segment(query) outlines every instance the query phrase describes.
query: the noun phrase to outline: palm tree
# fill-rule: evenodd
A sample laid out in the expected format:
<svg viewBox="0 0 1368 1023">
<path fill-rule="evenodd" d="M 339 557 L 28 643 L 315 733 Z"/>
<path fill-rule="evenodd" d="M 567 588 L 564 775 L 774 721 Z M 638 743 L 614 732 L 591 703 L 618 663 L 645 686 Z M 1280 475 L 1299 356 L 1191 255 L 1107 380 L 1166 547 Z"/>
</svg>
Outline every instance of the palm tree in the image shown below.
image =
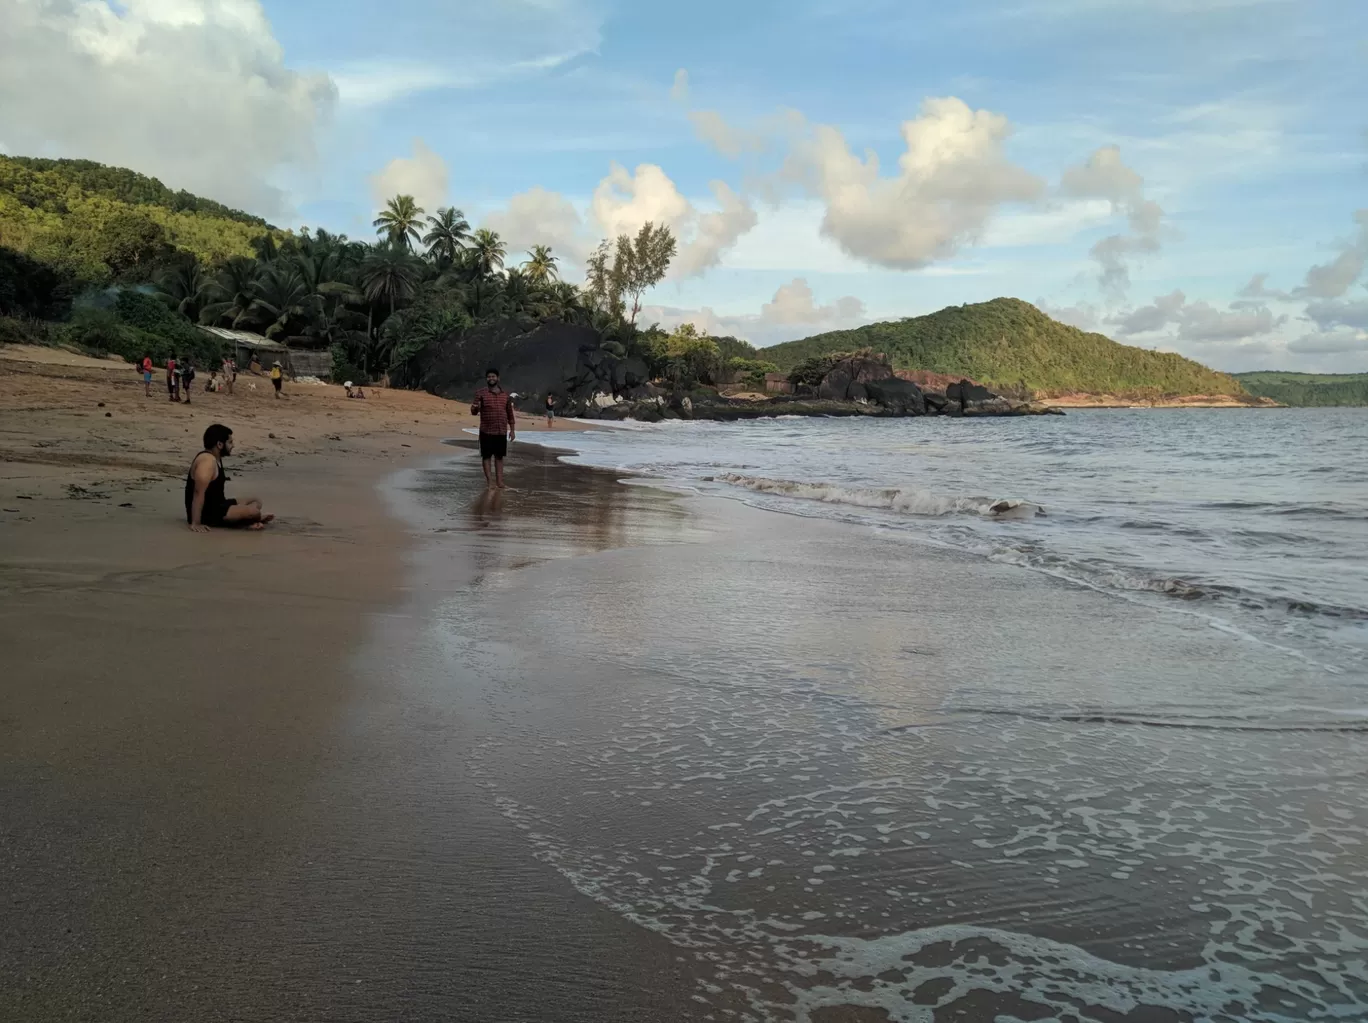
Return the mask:
<svg viewBox="0 0 1368 1023">
<path fill-rule="evenodd" d="M 388 304 L 391 316 L 399 302 L 405 301 L 413 295 L 421 279 L 421 268 L 415 258 L 401 246 L 396 244 L 388 246 L 377 246 L 361 268 L 359 282 L 366 300 L 372 304 Z"/>
<path fill-rule="evenodd" d="M 162 271 L 157 280 L 157 294 L 171 307 L 183 315 L 193 320 L 197 318 L 208 296 L 213 283 L 196 259 L 192 257 L 179 259 L 175 264 Z"/>
<path fill-rule="evenodd" d="M 251 245 L 259 262 L 268 263 L 274 261 L 278 254 L 279 248 L 275 236 L 269 232 L 251 240 Z"/>
<path fill-rule="evenodd" d="M 558 259 L 553 255 L 549 246 L 540 244 L 533 247 L 528 253 L 529 258 L 523 265 L 523 269 L 529 279 L 535 286 L 543 287 L 558 276 Z"/>
<path fill-rule="evenodd" d="M 228 260 L 209 283 L 206 294 L 214 301 L 200 309 L 199 318 L 201 322 L 212 325 L 227 322 L 230 327 L 236 328 L 246 317 L 255 297 L 252 287 L 259 271 L 259 264 L 250 257 L 236 256 Z"/>
<path fill-rule="evenodd" d="M 320 311 L 318 298 L 308 287 L 295 266 L 283 260 L 268 265 L 252 283 L 251 290 L 254 296 L 247 316 L 267 325 L 264 332 L 267 337 L 274 337 L 287 331 L 292 322 L 315 320 Z"/>
<path fill-rule="evenodd" d="M 451 207 L 440 207 L 434 216 L 426 218 L 430 229 L 422 239 L 429 258 L 440 266 L 448 267 L 454 264 L 470 237 L 470 226 L 461 210 Z"/>
<path fill-rule="evenodd" d="M 421 217 L 426 211 L 418 206 L 412 195 L 398 195 L 388 201 L 385 208 L 373 222 L 379 236 L 388 240 L 390 244 L 402 247 L 406 251 L 411 251 L 413 245 L 420 240 Z"/>
<path fill-rule="evenodd" d="M 475 232 L 471 242 L 473 268 L 478 276 L 487 277 L 502 269 L 507 252 L 506 246 L 496 232 L 482 228 Z"/>
</svg>

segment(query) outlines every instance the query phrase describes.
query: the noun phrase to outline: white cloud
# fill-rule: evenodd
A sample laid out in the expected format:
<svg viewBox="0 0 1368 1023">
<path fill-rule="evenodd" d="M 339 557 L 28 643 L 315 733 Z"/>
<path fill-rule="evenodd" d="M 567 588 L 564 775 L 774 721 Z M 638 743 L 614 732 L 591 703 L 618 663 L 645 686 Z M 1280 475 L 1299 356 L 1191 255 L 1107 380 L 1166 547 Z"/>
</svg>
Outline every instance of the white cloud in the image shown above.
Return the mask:
<svg viewBox="0 0 1368 1023">
<path fill-rule="evenodd" d="M 538 244 L 547 244 L 568 264 L 582 264 L 593 244 L 585 232 L 583 218 L 574 204 L 563 196 L 538 186 L 512 197 L 505 208 L 491 213 L 483 218 L 483 226 L 497 232 L 507 244 L 510 254 L 523 252 Z"/>
<path fill-rule="evenodd" d="M 821 230 L 850 255 L 870 263 L 896 269 L 917 269 L 952 256 L 961 248 L 979 240 L 994 213 L 1003 204 L 1033 202 L 1043 193 L 1043 182 L 1007 159 L 1003 146 L 1011 129 L 1006 117 L 983 110 L 973 110 L 956 97 L 929 99 L 923 103 L 919 117 L 902 124 L 905 147 L 896 177 L 882 177 L 877 156 L 871 152 L 863 159 L 851 152 L 839 130 L 829 125 L 817 125 L 796 141 L 786 172 L 825 202 L 826 211 Z"/>
<path fill-rule="evenodd" d="M 635 235 L 646 222 L 670 227 L 679 245 L 670 276 L 676 279 L 700 275 L 720 263 L 723 254 L 757 223 L 757 215 L 747 200 L 721 181 L 712 182 L 712 202 L 700 206 L 684 196 L 662 167 L 643 163 L 631 173 L 615 162 L 596 188 L 585 212 L 564 195 L 538 187 L 513 196 L 504 208 L 486 214 L 483 225 L 499 232 L 513 249 L 521 249 L 537 243 L 549 244 L 574 264 L 581 264 L 600 239 Z"/>
<path fill-rule="evenodd" d="M 1368 332 L 1349 328 L 1340 328 L 1334 330 L 1322 331 L 1308 334 L 1287 344 L 1287 350 L 1298 354 L 1321 355 L 1351 355 L 1368 356 Z"/>
<path fill-rule="evenodd" d="M 1100 283 L 1104 290 L 1119 296 L 1129 287 L 1129 261 L 1133 256 L 1157 253 L 1160 247 L 1160 235 L 1164 212 L 1157 203 L 1145 197 L 1143 177 L 1122 162 L 1119 147 L 1107 146 L 1095 150 L 1084 164 L 1066 169 L 1061 180 L 1061 190 L 1066 196 L 1107 200 L 1115 211 L 1128 217 L 1129 233 L 1111 235 L 1098 241 L 1092 248 L 1091 254 L 1101 267 Z"/>
<path fill-rule="evenodd" d="M 434 89 L 456 87 L 471 83 L 453 68 L 410 61 L 397 62 L 365 61 L 345 65 L 334 70 L 332 76 L 337 88 L 340 101 L 346 105 L 364 107 L 380 106 L 398 98 Z"/>
<path fill-rule="evenodd" d="M 805 326 L 853 322 L 863 319 L 866 311 L 864 302 L 853 296 L 846 296 L 829 305 L 821 306 L 816 303 L 811 287 L 804 278 L 796 278 L 789 283 L 778 288 L 772 300 L 762 306 L 759 318 L 762 323 L 782 326 L 801 325 Z"/>
<path fill-rule="evenodd" d="M 1307 272 L 1303 286 L 1297 290 L 1298 295 L 1314 298 L 1331 299 L 1341 297 L 1362 274 L 1368 259 L 1368 209 L 1360 209 L 1353 215 L 1358 227 L 1358 237 L 1344 244 L 1333 261 L 1311 267 Z"/>
<path fill-rule="evenodd" d="M 601 36 L 602 11 L 596 0 L 489 0 L 476 4 L 443 0 L 385 0 L 382 31 L 377 29 L 375 5 L 345 0 L 327 8 L 332 73 L 344 104 L 355 107 L 376 107 L 432 90 L 500 87 L 535 76 L 566 64 L 598 47 Z M 353 52 L 338 52 L 350 39 L 359 44 Z"/>
<path fill-rule="evenodd" d="M 658 165 L 642 164 L 630 173 L 619 164 L 613 163 L 608 174 L 600 182 L 594 192 L 591 207 L 593 219 L 607 237 L 612 238 L 625 234 L 634 234 L 647 222 L 669 226 L 678 236 L 680 227 L 688 220 L 691 210 L 690 204 L 678 190 L 671 178 Z"/>
<path fill-rule="evenodd" d="M 758 313 L 742 314 L 719 314 L 709 307 L 690 309 L 662 306 L 645 306 L 639 317 L 641 324 L 657 322 L 669 330 L 683 323 L 693 323 L 702 330 L 715 335 L 736 336 L 762 347 L 824 331 L 858 325 L 868 320 L 865 303 L 854 296 L 844 296 L 827 305 L 818 304 L 808 282 L 801 277 L 777 289 L 772 299 L 763 305 Z"/>
<path fill-rule="evenodd" d="M 1018 210 L 1002 214 L 988 224 L 980 243 L 983 248 L 1018 247 L 1069 243 L 1081 232 L 1104 225 L 1112 217 L 1112 207 L 1107 201 L 1100 199 L 1080 199 L 1058 203 L 1049 208 L 1034 210 Z"/>
<path fill-rule="evenodd" d="M 1305 313 L 1323 332 L 1338 327 L 1347 327 L 1368 330 L 1368 298 L 1355 301 L 1344 301 L 1322 300 L 1307 303 Z"/>
<path fill-rule="evenodd" d="M 764 148 L 764 138 L 760 134 L 743 130 L 729 123 L 719 112 L 712 110 L 689 111 L 688 117 L 698 138 L 726 157 L 735 159 L 748 152 L 756 152 Z"/>
<path fill-rule="evenodd" d="M 315 156 L 315 134 L 334 106 L 337 92 L 327 76 L 303 74 L 288 68 L 258 0 L 4 0 L 0 36 L 0 107 L 6 144 L 19 153 L 92 159 L 153 174 L 169 184 L 268 216 L 287 214 L 288 203 L 271 178 L 286 167 L 309 164 Z"/>
<path fill-rule="evenodd" d="M 670 92 L 671 99 L 677 102 L 686 102 L 689 94 L 689 76 L 686 69 L 681 68 L 676 71 Z"/>
<path fill-rule="evenodd" d="M 1165 295 L 1157 296 L 1151 304 L 1122 313 L 1108 321 L 1116 326 L 1118 335 L 1127 338 L 1159 331 L 1171 326 L 1177 327 L 1176 340 L 1200 343 L 1237 341 L 1268 334 L 1285 322 L 1285 317 L 1276 317 L 1268 307 L 1238 308 L 1227 311 L 1219 310 L 1206 301 L 1189 302 L 1180 289 Z"/>
<path fill-rule="evenodd" d="M 371 198 L 377 208 L 396 195 L 410 195 L 429 213 L 446 204 L 449 185 L 449 172 L 445 160 L 431 149 L 419 138 L 414 138 L 412 156 L 395 158 L 370 179 Z"/>
<path fill-rule="evenodd" d="M 715 180 L 712 184 L 717 209 L 696 214 L 696 227 L 690 240 L 681 248 L 675 268 L 677 276 L 688 277 L 700 274 L 719 263 L 723 253 L 732 247 L 742 235 L 754 228 L 758 220 L 756 212 L 748 202 L 722 182 Z"/>
</svg>

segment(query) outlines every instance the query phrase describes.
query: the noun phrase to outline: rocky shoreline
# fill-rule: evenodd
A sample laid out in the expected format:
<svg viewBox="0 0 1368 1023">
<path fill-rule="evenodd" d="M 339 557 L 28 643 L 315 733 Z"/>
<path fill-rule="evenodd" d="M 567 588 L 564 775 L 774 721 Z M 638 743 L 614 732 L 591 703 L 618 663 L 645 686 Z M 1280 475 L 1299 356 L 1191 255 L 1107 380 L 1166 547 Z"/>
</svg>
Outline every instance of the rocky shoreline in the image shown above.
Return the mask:
<svg viewBox="0 0 1368 1023">
<path fill-rule="evenodd" d="M 952 381 L 939 389 L 896 376 L 885 355 L 862 353 L 832 360 L 819 377 L 798 385 L 796 394 L 767 397 L 729 397 L 711 388 L 678 389 L 652 380 L 644 362 L 605 349 L 592 329 L 562 324 L 545 324 L 529 333 L 474 330 L 436 345 L 407 383 L 443 397 L 464 400 L 481 384 L 486 367 L 496 366 L 528 415 L 540 412 L 547 394 L 554 396 L 559 416 L 592 420 L 635 420 L 651 422 L 673 419 L 733 421 L 784 416 L 845 417 L 910 417 L 940 415 L 966 418 L 1064 414 L 1061 410 L 1037 402 L 1012 400 L 968 380 Z"/>
</svg>

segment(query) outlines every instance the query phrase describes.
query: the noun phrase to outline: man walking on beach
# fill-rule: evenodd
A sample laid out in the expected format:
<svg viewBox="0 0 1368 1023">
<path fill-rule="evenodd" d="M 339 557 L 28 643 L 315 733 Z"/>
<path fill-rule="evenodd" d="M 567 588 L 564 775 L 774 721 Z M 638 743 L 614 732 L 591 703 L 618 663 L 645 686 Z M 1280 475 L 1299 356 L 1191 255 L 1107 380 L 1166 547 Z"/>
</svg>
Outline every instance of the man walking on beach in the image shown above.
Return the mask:
<svg viewBox="0 0 1368 1023">
<path fill-rule="evenodd" d="M 231 429 L 221 424 L 214 424 L 207 428 L 203 437 L 203 449 L 193 460 L 185 481 L 185 501 L 187 521 L 192 532 L 208 532 L 211 527 L 261 529 L 275 517 L 271 514 L 264 514 L 260 499 L 248 498 L 241 502 L 225 497 L 224 486 L 228 480 L 221 461 L 232 453 L 234 444 Z"/>
<path fill-rule="evenodd" d="M 179 402 L 179 374 L 176 355 L 173 351 L 168 360 L 166 366 L 166 380 L 169 402 Z"/>
<path fill-rule="evenodd" d="M 479 415 L 479 437 L 480 453 L 487 485 L 499 489 L 504 489 L 503 466 L 509 442 L 515 440 L 515 414 L 511 396 L 500 387 L 498 369 L 491 368 L 486 371 L 486 386 L 477 391 L 471 410 L 472 415 Z M 491 460 L 494 464 L 491 476 Z"/>
</svg>

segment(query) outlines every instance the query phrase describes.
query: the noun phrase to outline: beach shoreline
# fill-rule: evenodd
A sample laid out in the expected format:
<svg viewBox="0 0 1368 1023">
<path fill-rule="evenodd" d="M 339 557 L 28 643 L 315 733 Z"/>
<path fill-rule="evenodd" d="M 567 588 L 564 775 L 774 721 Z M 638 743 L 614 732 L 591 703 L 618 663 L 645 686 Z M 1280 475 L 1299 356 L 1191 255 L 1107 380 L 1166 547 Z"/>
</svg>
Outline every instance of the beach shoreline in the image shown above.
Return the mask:
<svg viewBox="0 0 1368 1023">
<path fill-rule="evenodd" d="M 0 374 L 0 508 L 22 508 L 2 525 L 0 640 L 22 669 L 0 696 L 0 868 L 13 883 L 0 929 L 0 1017 L 39 1021 L 444 1018 L 605 1023 L 718 1018 L 837 1023 L 943 1015 L 1172 1020 L 1263 1005 L 1285 981 L 1307 1005 L 1326 1005 L 1356 981 L 1352 940 L 1330 956 L 1322 921 L 1347 912 L 1353 891 L 1323 881 L 1355 848 L 1367 815 L 1354 771 L 1363 737 L 1331 720 L 1249 733 L 1229 714 L 1252 678 L 1266 691 L 1309 694 L 1324 681 L 1312 666 L 1181 615 L 863 524 L 784 514 L 714 495 L 621 484 L 622 472 L 565 464 L 555 447 L 518 446 L 505 493 L 485 489 L 461 407 L 424 395 L 384 393 L 363 408 L 322 387 L 278 411 L 266 394 L 237 406 L 243 458 L 228 492 L 261 496 L 282 519 L 265 534 L 190 534 L 179 512 L 188 412 L 107 381 Z M 1324 987 L 1277 973 L 1317 954 Z M 1313 881 L 1324 911 L 1308 922 L 1293 912 Z M 1278 944 L 1250 951 L 1240 937 L 1266 926 Z M 1307 785 L 1317 786 L 1315 824 L 1297 808 Z M 1238 885 L 1244 868 L 1269 879 L 1253 894 Z"/>
</svg>

